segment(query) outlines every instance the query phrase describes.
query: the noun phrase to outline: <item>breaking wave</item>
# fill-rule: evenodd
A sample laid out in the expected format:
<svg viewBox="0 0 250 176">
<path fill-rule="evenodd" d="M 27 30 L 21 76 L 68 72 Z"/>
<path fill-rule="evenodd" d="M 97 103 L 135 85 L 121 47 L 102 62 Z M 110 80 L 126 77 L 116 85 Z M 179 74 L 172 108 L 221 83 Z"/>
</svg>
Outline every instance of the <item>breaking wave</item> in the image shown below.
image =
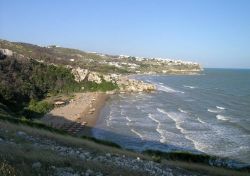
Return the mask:
<svg viewBox="0 0 250 176">
<path fill-rule="evenodd" d="M 183 87 L 193 89 L 198 88 L 194 86 L 183 85 Z"/>
<path fill-rule="evenodd" d="M 216 115 L 216 117 L 218 120 L 222 120 L 225 121 L 229 120 L 229 118 L 225 116 L 221 115 Z"/>
<path fill-rule="evenodd" d="M 132 132 L 138 136 L 143 140 L 144 140 L 143 136 L 141 135 L 143 134 L 141 134 L 135 130 L 134 129 L 130 129 L 131 131 Z"/>
<path fill-rule="evenodd" d="M 220 106 L 216 106 L 216 108 L 221 110 L 225 110 L 226 108 Z"/>
</svg>

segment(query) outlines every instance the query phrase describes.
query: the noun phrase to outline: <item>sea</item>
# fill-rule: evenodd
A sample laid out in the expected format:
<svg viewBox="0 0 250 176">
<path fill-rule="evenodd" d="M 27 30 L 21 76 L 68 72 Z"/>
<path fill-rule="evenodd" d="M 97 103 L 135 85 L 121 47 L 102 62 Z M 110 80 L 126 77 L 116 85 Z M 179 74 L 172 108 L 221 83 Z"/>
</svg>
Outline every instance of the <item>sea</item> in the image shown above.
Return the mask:
<svg viewBox="0 0 250 176">
<path fill-rule="evenodd" d="M 168 152 L 173 151 L 186 151 L 196 153 L 203 153 L 228 158 L 244 165 L 250 165 L 250 70 L 246 69 L 204 69 L 204 71 L 196 75 L 142 75 L 134 76 L 132 78 L 155 84 L 157 88 L 156 92 L 148 93 L 137 93 L 112 95 L 101 112 L 100 118 L 92 132 L 96 138 L 112 141 L 120 145 L 124 148 L 141 152 L 148 149 L 157 150 Z"/>
</svg>

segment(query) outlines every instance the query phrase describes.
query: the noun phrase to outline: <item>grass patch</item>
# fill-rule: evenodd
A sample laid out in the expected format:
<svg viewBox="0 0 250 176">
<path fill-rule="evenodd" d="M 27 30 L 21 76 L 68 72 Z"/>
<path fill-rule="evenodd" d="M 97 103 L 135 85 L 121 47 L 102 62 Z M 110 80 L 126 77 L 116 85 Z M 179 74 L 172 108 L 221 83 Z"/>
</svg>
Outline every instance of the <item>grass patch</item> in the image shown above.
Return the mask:
<svg viewBox="0 0 250 176">
<path fill-rule="evenodd" d="M 17 124 L 24 125 L 40 129 L 44 129 L 49 131 L 54 132 L 61 134 L 67 134 L 67 133 L 61 130 L 50 127 L 42 123 L 34 121 L 24 118 L 10 118 L 5 116 L 1 116 L 0 114 L 0 120 L 5 121 L 7 121 L 11 123 Z"/>
<path fill-rule="evenodd" d="M 68 133 L 64 131 L 50 127 L 42 123 L 38 122 L 23 118 L 11 118 L 0 116 L 0 120 L 4 121 L 8 121 L 8 122 L 20 125 L 23 125 L 40 129 L 42 129 L 55 133 L 60 134 L 67 135 Z M 83 136 L 80 138 L 83 139 L 95 142 L 96 143 L 111 147 L 120 149 L 123 148 L 119 145 L 113 142 L 104 140 L 97 139 L 93 137 Z"/>
</svg>

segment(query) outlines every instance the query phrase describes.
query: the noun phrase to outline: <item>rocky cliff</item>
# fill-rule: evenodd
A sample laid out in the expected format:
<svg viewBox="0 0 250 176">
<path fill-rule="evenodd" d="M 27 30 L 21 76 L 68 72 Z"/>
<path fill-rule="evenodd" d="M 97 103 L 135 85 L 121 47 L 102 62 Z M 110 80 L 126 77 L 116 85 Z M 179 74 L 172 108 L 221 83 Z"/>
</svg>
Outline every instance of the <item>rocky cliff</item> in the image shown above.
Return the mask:
<svg viewBox="0 0 250 176">
<path fill-rule="evenodd" d="M 96 72 L 92 72 L 86 69 L 82 69 L 78 67 L 72 69 L 72 73 L 74 74 L 75 78 L 76 81 L 79 82 L 86 80 L 97 83 L 97 84 L 101 84 L 102 82 L 103 81 L 115 83 L 118 85 L 120 93 L 121 92 L 141 92 L 145 91 L 150 92 L 148 91 L 153 91 L 157 88 L 154 85 L 137 80 L 133 79 L 130 79 L 126 76 L 115 74 L 103 74 Z"/>
</svg>

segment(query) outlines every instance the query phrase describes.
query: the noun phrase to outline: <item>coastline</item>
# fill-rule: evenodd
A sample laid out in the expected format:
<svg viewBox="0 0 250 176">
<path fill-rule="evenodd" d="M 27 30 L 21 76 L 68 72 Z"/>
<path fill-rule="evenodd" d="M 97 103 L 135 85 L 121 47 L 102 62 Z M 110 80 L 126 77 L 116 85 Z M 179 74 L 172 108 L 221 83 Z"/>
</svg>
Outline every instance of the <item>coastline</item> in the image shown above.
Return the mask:
<svg viewBox="0 0 250 176">
<path fill-rule="evenodd" d="M 99 117 L 100 112 L 109 96 L 108 94 L 101 92 L 89 92 L 85 93 L 77 93 L 75 94 L 75 98 L 71 100 L 68 104 L 60 107 L 55 108 L 48 113 L 43 117 L 42 116 L 41 121 L 47 125 L 52 126 L 52 127 L 66 131 L 72 134 L 79 135 L 91 136 L 91 130 L 95 125 Z"/>
</svg>

